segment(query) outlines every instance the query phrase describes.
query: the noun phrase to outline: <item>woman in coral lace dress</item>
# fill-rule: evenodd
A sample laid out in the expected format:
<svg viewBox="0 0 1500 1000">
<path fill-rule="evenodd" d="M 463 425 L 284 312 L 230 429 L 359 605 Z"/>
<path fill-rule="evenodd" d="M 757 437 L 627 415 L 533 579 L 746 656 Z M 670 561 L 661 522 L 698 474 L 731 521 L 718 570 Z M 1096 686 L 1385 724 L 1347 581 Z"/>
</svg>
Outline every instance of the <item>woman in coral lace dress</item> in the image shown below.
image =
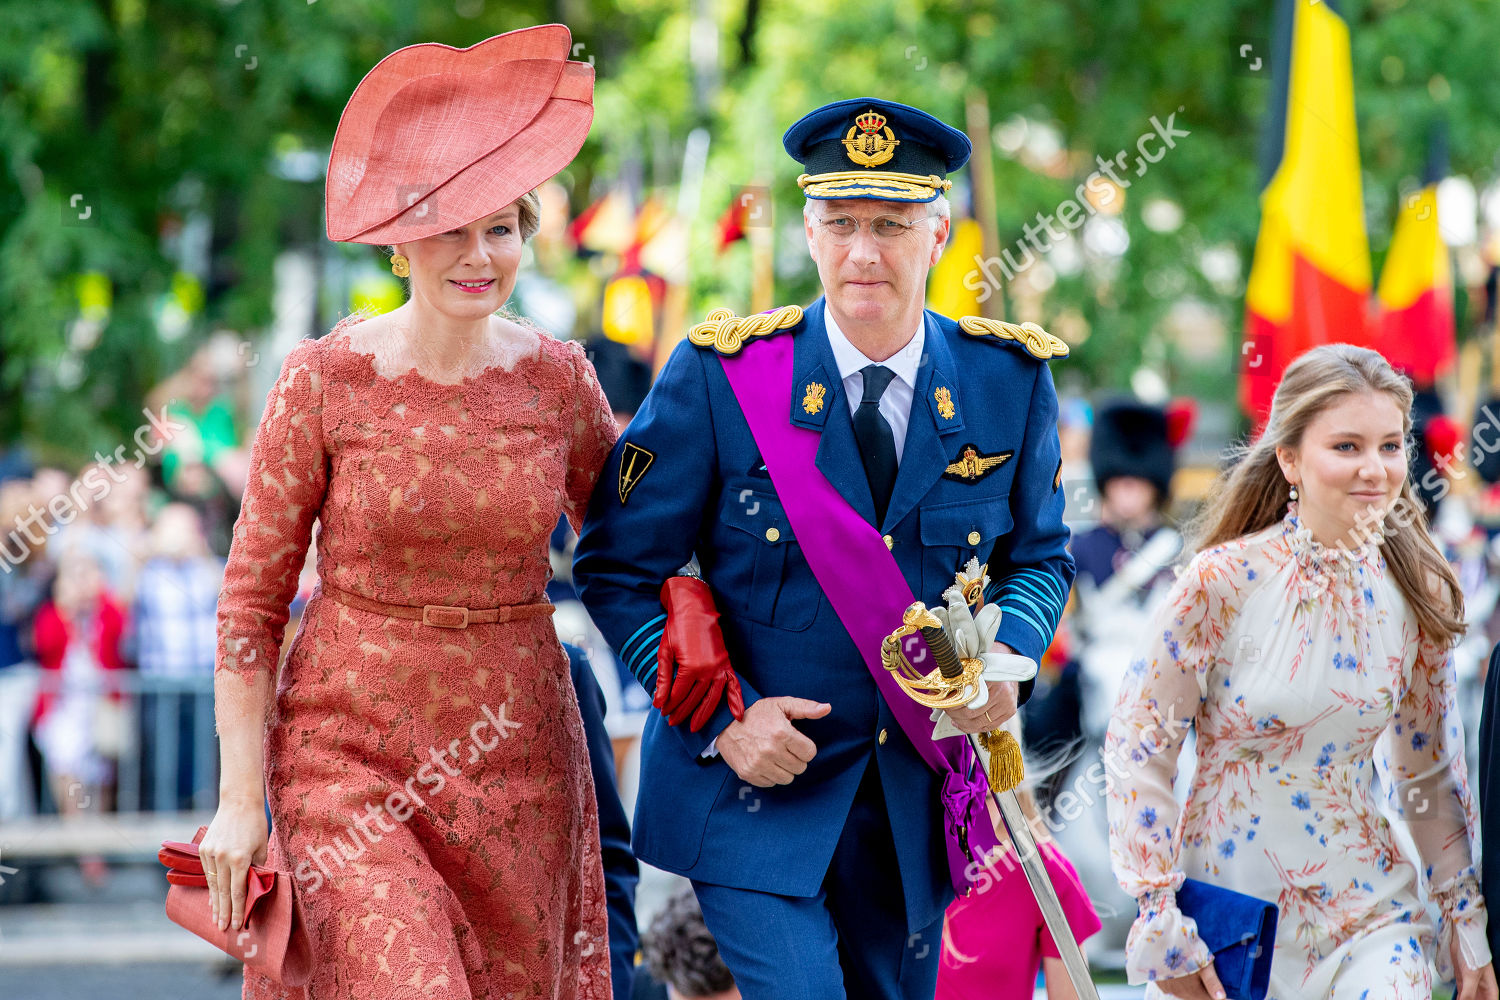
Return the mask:
<svg viewBox="0 0 1500 1000">
<path fill-rule="evenodd" d="M 385 316 L 342 321 L 329 336 L 293 348 L 267 401 L 222 591 L 216 697 L 223 763 L 220 808 L 200 847 L 220 927 L 240 926 L 246 867 L 252 860 L 295 873 L 317 969 L 307 987 L 292 989 L 247 970 L 244 995 L 257 998 L 608 998 L 610 989 L 605 902 L 595 806 L 579 709 L 546 599 L 548 537 L 562 512 L 576 524 L 616 434 L 613 416 L 581 348 L 496 314 L 513 289 L 524 240 L 538 228 L 538 201 L 529 191 L 575 154 L 590 122 L 590 68 L 567 62 L 567 29 L 549 26 L 498 36 L 465 51 L 424 44 L 397 52 L 371 71 L 344 112 L 328 171 L 329 237 L 394 246 L 393 271 L 410 279 L 410 302 Z M 316 519 L 319 584 L 277 677 L 279 638 Z"/>
<path fill-rule="evenodd" d="M 1209 997 L 1219 988 L 1210 953 L 1174 897 L 1186 876 L 1275 902 L 1279 913 L 1269 995 L 1280 1000 L 1432 997 L 1434 959 L 1444 979 L 1456 971 L 1462 997 L 1496 997 L 1483 905 L 1471 851 L 1476 830 L 1464 762 L 1451 647 L 1465 627 L 1458 582 L 1428 535 L 1407 480 L 1411 388 L 1377 353 L 1345 344 L 1312 349 L 1287 368 L 1262 437 L 1243 455 L 1206 509 L 1201 549 L 1179 578 L 1152 629 L 1155 640 L 1129 668 L 1105 741 L 1112 862 L 1122 886 L 1139 900 L 1140 912 L 1126 947 L 1130 982 L 1152 982 L 1147 996 Z M 1196 729 L 1198 762 L 1185 808 L 1172 797 L 1176 762 L 1189 723 Z M 1386 813 L 1408 831 L 1418 857 L 1405 857 Z M 1434 929 L 1418 886 L 1442 911 Z M 1376 771 L 1389 795 L 1384 810 L 1377 800 Z"/>
</svg>

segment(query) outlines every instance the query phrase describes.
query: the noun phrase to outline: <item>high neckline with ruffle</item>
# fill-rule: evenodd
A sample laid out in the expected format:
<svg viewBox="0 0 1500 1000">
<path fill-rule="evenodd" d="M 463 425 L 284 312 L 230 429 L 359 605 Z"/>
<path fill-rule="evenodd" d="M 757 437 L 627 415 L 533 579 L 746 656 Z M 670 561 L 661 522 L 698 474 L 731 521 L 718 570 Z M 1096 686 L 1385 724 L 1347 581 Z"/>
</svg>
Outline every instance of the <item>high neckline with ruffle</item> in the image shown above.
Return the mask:
<svg viewBox="0 0 1500 1000">
<path fill-rule="evenodd" d="M 1384 531 L 1379 525 L 1367 535 L 1363 544 L 1353 548 L 1343 544 L 1325 545 L 1313 539 L 1311 530 L 1302 524 L 1295 510 L 1289 510 L 1282 522 L 1283 536 L 1301 571 L 1312 580 L 1328 583 L 1336 579 L 1351 580 L 1366 570 L 1378 569 L 1383 562 L 1382 546 L 1384 539 Z"/>
</svg>

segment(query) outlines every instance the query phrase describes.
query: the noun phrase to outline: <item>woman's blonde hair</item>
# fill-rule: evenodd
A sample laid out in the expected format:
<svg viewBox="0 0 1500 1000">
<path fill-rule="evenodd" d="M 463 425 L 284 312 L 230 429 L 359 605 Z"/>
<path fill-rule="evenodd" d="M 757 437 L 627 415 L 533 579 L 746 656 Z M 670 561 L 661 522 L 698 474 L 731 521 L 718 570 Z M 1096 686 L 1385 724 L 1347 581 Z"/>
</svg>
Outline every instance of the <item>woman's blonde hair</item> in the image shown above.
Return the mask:
<svg viewBox="0 0 1500 1000">
<path fill-rule="evenodd" d="M 1277 448 L 1298 449 L 1308 426 L 1322 412 L 1353 393 L 1380 392 L 1389 394 L 1402 413 L 1405 447 L 1410 458 L 1412 389 L 1409 382 L 1375 351 L 1346 344 L 1330 344 L 1310 349 L 1288 366 L 1277 389 L 1263 434 L 1254 443 L 1234 449 L 1231 466 L 1220 478 L 1190 532 L 1196 552 L 1257 532 L 1282 520 L 1290 489 L 1277 460 Z M 1415 615 L 1420 631 L 1431 641 L 1450 647 L 1464 632 L 1463 599 L 1458 580 L 1431 537 L 1408 476 L 1384 519 L 1382 552 L 1396 584 Z"/>
<path fill-rule="evenodd" d="M 518 199 L 517 204 L 519 215 L 519 229 L 523 241 L 528 241 L 539 231 L 540 223 L 541 204 L 538 192 L 534 189 Z"/>
</svg>

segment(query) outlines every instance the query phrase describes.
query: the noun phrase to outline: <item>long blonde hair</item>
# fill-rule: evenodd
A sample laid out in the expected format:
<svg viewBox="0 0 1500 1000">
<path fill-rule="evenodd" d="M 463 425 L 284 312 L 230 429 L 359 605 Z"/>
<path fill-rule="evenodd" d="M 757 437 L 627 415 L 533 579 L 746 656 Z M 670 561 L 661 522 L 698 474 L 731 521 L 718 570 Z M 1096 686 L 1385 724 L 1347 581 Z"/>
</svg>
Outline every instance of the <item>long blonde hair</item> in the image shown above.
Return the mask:
<svg viewBox="0 0 1500 1000">
<path fill-rule="evenodd" d="M 1312 419 L 1350 394 L 1373 391 L 1390 394 L 1403 415 L 1403 431 L 1408 460 L 1412 449 L 1412 386 L 1378 352 L 1346 344 L 1321 345 L 1301 355 L 1287 368 L 1276 391 L 1265 430 L 1256 442 L 1234 449 L 1231 467 L 1219 480 L 1190 532 L 1197 552 L 1261 530 L 1281 521 L 1290 490 L 1276 457 L 1277 448 L 1297 449 Z M 1430 640 L 1449 647 L 1464 633 L 1463 599 L 1458 580 L 1428 532 L 1418 504 L 1408 476 L 1384 521 L 1382 552 L 1394 580 L 1415 615 L 1420 631 Z"/>
</svg>

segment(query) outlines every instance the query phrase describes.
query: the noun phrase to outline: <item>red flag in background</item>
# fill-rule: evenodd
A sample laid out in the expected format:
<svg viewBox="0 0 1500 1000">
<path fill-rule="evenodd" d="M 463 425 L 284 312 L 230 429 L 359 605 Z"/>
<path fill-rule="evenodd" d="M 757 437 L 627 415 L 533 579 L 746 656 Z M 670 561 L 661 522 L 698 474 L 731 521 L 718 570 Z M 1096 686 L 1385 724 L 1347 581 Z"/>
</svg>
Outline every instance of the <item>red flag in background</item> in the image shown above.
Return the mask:
<svg viewBox="0 0 1500 1000">
<path fill-rule="evenodd" d="M 742 191 L 732 201 L 718 220 L 716 225 L 717 239 L 717 251 L 722 254 L 733 243 L 746 238 L 748 221 L 748 204 L 751 199 Z"/>
<path fill-rule="evenodd" d="M 611 190 L 575 217 L 569 225 L 569 236 L 581 252 L 623 254 L 635 240 L 637 230 L 636 219 L 637 215 L 628 196 L 621 191 Z"/>
<path fill-rule="evenodd" d="M 1432 136 L 1422 189 L 1403 198 L 1378 288 L 1380 316 L 1375 346 L 1393 365 L 1406 372 L 1418 386 L 1429 386 L 1456 358 L 1453 284 L 1449 252 L 1439 230 L 1437 187 L 1447 172 L 1446 136 L 1440 128 Z"/>
<path fill-rule="evenodd" d="M 1365 309 L 1372 277 L 1363 211 L 1348 26 L 1332 0 L 1278 0 L 1273 68 L 1275 75 L 1263 166 L 1262 219 L 1247 290 L 1246 330 L 1240 360 L 1240 401 L 1258 427 L 1266 418 L 1279 377 L 1289 362 L 1314 345 L 1336 342 L 1370 345 Z"/>
</svg>

